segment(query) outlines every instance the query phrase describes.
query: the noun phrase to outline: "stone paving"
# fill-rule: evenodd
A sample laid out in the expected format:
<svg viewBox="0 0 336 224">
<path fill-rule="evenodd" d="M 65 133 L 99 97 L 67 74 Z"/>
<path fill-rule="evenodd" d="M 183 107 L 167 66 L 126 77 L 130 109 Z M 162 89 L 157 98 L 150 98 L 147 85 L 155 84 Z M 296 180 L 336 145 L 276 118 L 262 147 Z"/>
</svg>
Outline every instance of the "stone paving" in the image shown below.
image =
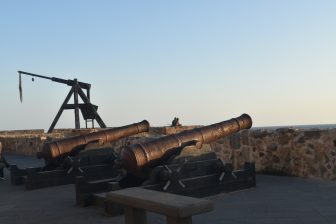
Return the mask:
<svg viewBox="0 0 336 224">
<path fill-rule="evenodd" d="M 231 193 L 207 197 L 215 203 L 215 211 L 199 215 L 193 217 L 193 223 L 198 224 L 209 223 L 232 224 L 262 224 L 266 223 L 279 224 L 295 224 L 299 223 L 312 224 L 336 224 L 336 182 L 313 179 L 305 179 L 301 178 L 257 175 L 257 187 L 252 189 Z M 23 186 L 11 186 L 9 180 L 0 182 L 0 224 L 60 223 L 65 224 L 107 223 L 114 224 L 124 223 L 123 216 L 111 217 L 104 214 L 102 209 L 92 207 L 84 208 L 75 207 L 75 202 L 74 185 L 69 185 L 40 189 L 32 191 L 26 191 Z M 29 157 L 7 156 L 9 162 L 15 162 L 22 167 L 31 166 L 42 162 Z M 164 217 L 160 215 L 150 213 L 148 219 L 150 224 L 161 223 L 165 223 Z M 5 172 L 8 178 L 9 173 Z"/>
</svg>

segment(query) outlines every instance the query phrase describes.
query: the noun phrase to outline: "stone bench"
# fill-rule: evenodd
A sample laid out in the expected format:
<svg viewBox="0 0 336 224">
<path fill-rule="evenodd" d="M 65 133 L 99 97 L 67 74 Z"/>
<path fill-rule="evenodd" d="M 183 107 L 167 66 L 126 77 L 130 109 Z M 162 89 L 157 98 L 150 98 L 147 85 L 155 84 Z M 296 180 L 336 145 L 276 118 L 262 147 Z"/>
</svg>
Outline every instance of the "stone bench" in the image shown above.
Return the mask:
<svg viewBox="0 0 336 224">
<path fill-rule="evenodd" d="M 116 203 L 121 205 L 124 207 L 125 219 L 125 224 L 147 224 L 146 211 L 148 211 L 161 214 L 166 216 L 168 224 L 191 224 L 193 215 L 199 214 L 211 211 L 213 210 L 213 203 L 208 200 L 189 197 L 156 191 L 149 190 L 141 188 L 129 188 L 110 192 L 107 195 L 107 203 Z"/>
</svg>

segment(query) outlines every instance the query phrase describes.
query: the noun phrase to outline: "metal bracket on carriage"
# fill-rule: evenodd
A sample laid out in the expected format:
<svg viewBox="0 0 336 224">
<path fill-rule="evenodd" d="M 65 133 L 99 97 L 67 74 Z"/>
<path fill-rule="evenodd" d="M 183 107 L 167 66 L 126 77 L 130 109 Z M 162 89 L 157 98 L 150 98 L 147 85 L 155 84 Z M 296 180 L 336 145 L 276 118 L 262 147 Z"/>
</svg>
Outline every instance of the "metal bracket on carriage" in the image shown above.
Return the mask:
<svg viewBox="0 0 336 224">
<path fill-rule="evenodd" d="M 184 183 L 180 180 L 181 178 L 181 171 L 184 166 L 187 162 L 187 159 L 184 159 L 184 160 L 180 166 L 176 169 L 170 169 L 168 165 L 164 165 L 163 168 L 164 168 L 160 173 L 160 179 L 167 182 L 165 184 L 162 189 L 166 192 L 170 185 L 177 186 L 184 188 L 186 187 Z M 194 146 L 198 148 L 198 149 L 202 147 L 202 143 L 198 141 L 194 140 L 183 143 L 181 143 L 180 147 L 175 148 L 175 150 L 171 150 L 174 152 L 173 155 L 170 155 L 171 158 L 165 162 L 173 159 L 180 154 L 185 147 L 190 146 Z"/>
<path fill-rule="evenodd" d="M 176 186 L 184 188 L 186 187 L 184 183 L 181 180 L 181 176 L 182 172 L 181 171 L 186 163 L 187 163 L 187 159 L 185 159 L 183 163 L 176 169 L 170 169 L 169 166 L 165 165 L 162 167 L 164 168 L 160 173 L 160 179 L 167 182 L 165 184 L 163 187 L 163 191 L 167 191 L 170 186 Z"/>
<path fill-rule="evenodd" d="M 79 171 L 80 173 L 84 173 L 83 169 L 81 169 L 80 164 L 81 159 L 82 158 L 73 156 L 74 157 L 68 156 L 64 159 L 63 166 L 70 167 L 67 172 L 67 174 L 69 174 L 74 171 Z M 72 150 L 76 153 L 73 154 L 76 154 L 81 151 L 84 150 L 87 145 L 94 143 L 98 143 L 100 146 L 106 143 L 102 138 L 98 139 L 92 140 L 91 141 L 87 141 L 85 144 L 79 145 Z"/>
<path fill-rule="evenodd" d="M 232 164 L 223 162 L 221 159 L 218 159 L 217 164 L 217 168 L 220 174 L 219 179 L 220 182 L 223 181 L 224 177 L 227 175 L 231 176 L 235 179 L 237 179 L 237 177 L 233 171 L 233 168 Z"/>
<path fill-rule="evenodd" d="M 68 156 L 66 159 L 68 165 L 69 163 L 70 167 L 67 172 L 67 174 L 69 174 L 74 171 L 77 171 L 81 173 L 85 173 L 84 172 L 81 168 L 80 165 L 80 161 L 81 159 L 77 157 L 72 157 Z"/>
</svg>

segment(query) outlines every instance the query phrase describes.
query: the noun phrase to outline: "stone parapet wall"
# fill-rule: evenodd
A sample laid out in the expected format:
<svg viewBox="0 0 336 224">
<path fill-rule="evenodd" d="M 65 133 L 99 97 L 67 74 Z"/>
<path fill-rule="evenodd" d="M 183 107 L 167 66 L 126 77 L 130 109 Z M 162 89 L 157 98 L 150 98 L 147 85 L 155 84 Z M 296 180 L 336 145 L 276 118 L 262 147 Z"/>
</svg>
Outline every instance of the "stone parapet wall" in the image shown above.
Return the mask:
<svg viewBox="0 0 336 224">
<path fill-rule="evenodd" d="M 44 142 L 44 138 L 40 135 L 35 135 L 15 136 L 5 136 L 5 137 L 0 135 L 0 143 L 1 141 L 3 146 L 5 154 L 6 153 L 17 154 L 27 155 L 31 155 L 35 153 L 33 152 L 40 151 L 43 140 Z"/>
<path fill-rule="evenodd" d="M 31 135 L 38 134 L 43 134 L 44 132 L 44 130 L 42 129 L 35 129 L 33 130 L 18 130 L 4 131 L 0 131 L 0 136 L 5 136 L 22 135 L 26 135 L 33 134 Z"/>
<path fill-rule="evenodd" d="M 314 177 L 336 180 L 336 129 L 331 129 L 319 130 L 315 129 L 307 130 L 287 128 L 273 130 L 269 129 L 262 129 L 246 130 L 228 137 L 219 140 L 211 144 L 211 148 L 216 152 L 223 161 L 234 163 L 235 168 L 241 168 L 245 161 L 255 161 L 257 172 L 262 173 L 306 177 Z"/>
<path fill-rule="evenodd" d="M 245 162 L 254 161 L 256 165 L 257 172 L 262 173 L 306 177 L 315 177 L 336 180 L 336 129 L 325 129 L 321 130 L 313 129 L 308 130 L 288 128 L 282 128 L 280 129 L 259 129 L 245 130 L 230 136 L 222 138 L 217 141 L 205 146 L 201 150 L 208 152 L 213 151 L 225 162 L 229 162 L 233 164 L 236 170 L 242 168 Z M 88 133 L 102 129 L 82 129 L 81 131 L 69 129 L 61 131 L 56 131 L 51 134 L 47 134 L 39 130 L 0 132 L 0 140 L 3 144 L 6 153 L 12 153 L 28 155 L 35 155 L 37 151 L 41 150 L 44 142 Z M 125 138 L 109 144 L 116 152 L 120 152 L 122 148 L 128 145 L 149 140 L 149 139 L 161 137 L 167 134 L 172 134 L 193 128 L 198 126 L 180 127 L 158 127 L 150 128 L 149 133 L 143 133 L 130 137 Z M 197 155 L 197 150 L 192 148 L 187 151 Z"/>
<path fill-rule="evenodd" d="M 0 141 L 2 142 L 4 150 L 7 153 L 13 154 L 28 155 L 35 155 L 37 151 L 41 150 L 44 143 L 47 142 L 69 137 L 77 136 L 80 135 L 96 131 L 98 129 L 82 129 L 78 130 L 70 129 L 57 129 L 50 133 L 44 133 L 44 129 L 39 129 L 37 130 L 26 130 L 4 131 L 0 131 Z"/>
</svg>

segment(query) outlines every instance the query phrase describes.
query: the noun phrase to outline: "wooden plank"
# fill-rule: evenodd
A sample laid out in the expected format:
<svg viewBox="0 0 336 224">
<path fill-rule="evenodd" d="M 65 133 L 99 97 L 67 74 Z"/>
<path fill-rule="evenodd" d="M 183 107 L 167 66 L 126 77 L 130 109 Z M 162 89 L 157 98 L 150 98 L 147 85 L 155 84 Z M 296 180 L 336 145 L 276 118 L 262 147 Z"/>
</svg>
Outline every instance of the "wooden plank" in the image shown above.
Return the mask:
<svg viewBox="0 0 336 224">
<path fill-rule="evenodd" d="M 142 188 L 129 188 L 110 192 L 107 195 L 107 202 L 114 202 L 122 205 L 129 206 L 135 208 L 142 209 L 173 217 L 183 218 L 202 213 L 212 211 L 213 209 L 213 203 L 210 201 L 205 199 L 201 199 L 178 195 L 162 192 L 144 189 Z"/>
</svg>

